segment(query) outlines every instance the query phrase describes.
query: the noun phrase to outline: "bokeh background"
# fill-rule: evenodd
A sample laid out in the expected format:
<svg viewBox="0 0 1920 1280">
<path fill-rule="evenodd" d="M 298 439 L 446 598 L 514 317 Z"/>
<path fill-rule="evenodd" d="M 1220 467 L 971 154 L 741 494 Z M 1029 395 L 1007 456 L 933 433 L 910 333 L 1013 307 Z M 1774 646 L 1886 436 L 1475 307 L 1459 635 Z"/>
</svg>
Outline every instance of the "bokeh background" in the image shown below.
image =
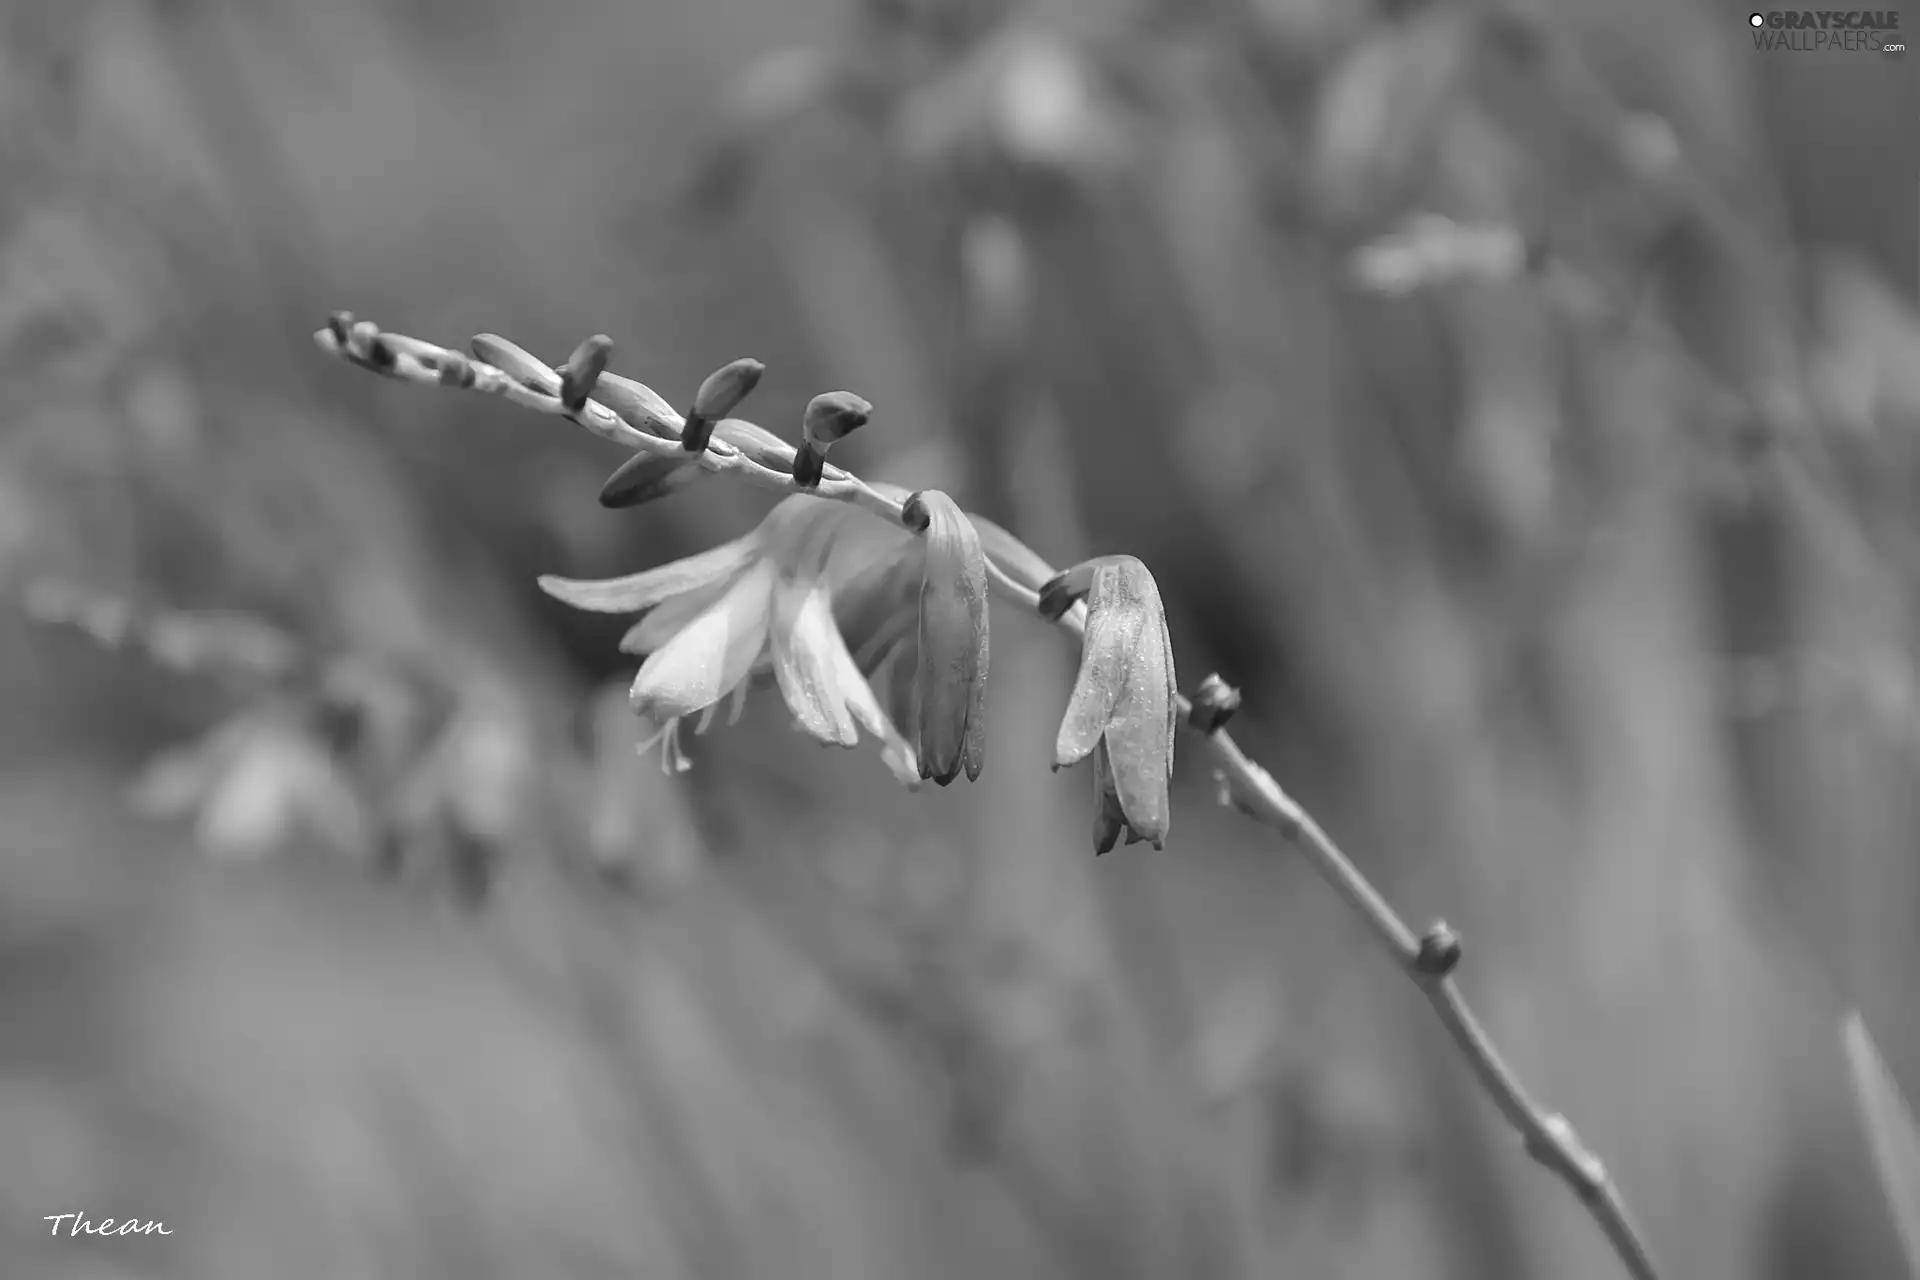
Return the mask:
<svg viewBox="0 0 1920 1280">
<path fill-rule="evenodd" d="M 493 400 L 385 383 L 322 356 L 308 336 L 336 306 L 448 346 L 490 329 L 555 360 L 592 331 L 615 337 L 614 368 L 684 402 L 705 372 L 740 354 L 769 362 L 749 416 L 788 434 L 814 391 L 858 389 L 879 416 L 840 452 L 869 474 L 948 489 L 1060 562 L 1124 549 L 1157 571 L 1186 687 L 1216 669 L 1246 690 L 1237 731 L 1416 923 L 1444 915 L 1468 940 L 1462 983 L 1520 1072 L 1605 1157 L 1673 1277 L 1898 1276 L 1900 1264 L 1849 1097 L 1836 1020 L 1858 1005 L 1902 1079 L 1920 1081 L 1917 617 L 1920 594 L 1920 345 L 1915 54 L 1757 52 L 1733 4 L 1323 0 L 462 0 L 16 0 L 0 8 L 0 1267 L 34 1278 L 771 1277 L 1611 1277 L 1617 1265 L 1576 1203 L 1517 1150 L 1416 995 L 1326 886 L 1263 831 L 1219 808 L 1197 752 L 1182 756 L 1170 847 L 1091 858 L 1086 777 L 1044 767 L 1073 658 L 1032 621 L 996 620 L 991 761 L 979 784 L 902 795 L 872 754 L 807 747 L 768 699 L 698 744 L 685 777 L 634 757 L 617 621 L 573 615 L 534 590 L 537 573 L 627 573 L 740 534 L 768 504 L 720 485 L 619 514 L 593 501 L 617 450 Z M 168 1238 L 49 1239 L 45 1214 L 163 1220 Z"/>
</svg>

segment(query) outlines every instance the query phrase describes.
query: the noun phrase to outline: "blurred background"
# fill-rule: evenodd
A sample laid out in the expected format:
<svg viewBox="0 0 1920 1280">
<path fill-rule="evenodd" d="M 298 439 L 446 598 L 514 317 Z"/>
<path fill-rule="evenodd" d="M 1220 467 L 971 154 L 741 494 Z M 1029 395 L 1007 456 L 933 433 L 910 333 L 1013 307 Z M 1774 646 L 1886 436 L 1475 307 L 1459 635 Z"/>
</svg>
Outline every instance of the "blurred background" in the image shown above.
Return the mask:
<svg viewBox="0 0 1920 1280">
<path fill-rule="evenodd" d="M 946 488 L 1059 563 L 1126 550 L 1153 566 L 1168 601 L 1183 687 L 1217 669 L 1247 694 L 1236 730 L 1417 925 L 1442 914 L 1467 938 L 1462 984 L 1523 1077 L 1604 1156 L 1671 1277 L 1898 1276 L 1900 1263 L 1848 1094 L 1836 1019 L 1857 1004 L 1910 1092 L 1920 1079 L 1917 620 L 1920 597 L 1920 151 L 1913 54 L 1756 51 L 1743 7 L 1711 2 L 1402 0 L 547 0 L 14 0 L 0 9 L 0 1274 L 56 1280 L 389 1277 L 1614 1277 L 1618 1265 L 1570 1195 L 1523 1157 L 1409 985 L 1307 866 L 1214 799 L 1199 753 L 1181 756 L 1170 846 L 1090 857 L 1087 777 L 1044 768 L 1073 656 L 1030 619 L 996 616 L 991 763 L 978 784 L 902 794 L 872 752 L 806 747 L 763 696 L 677 779 L 635 754 L 618 620 L 573 614 L 536 592 L 535 575 L 628 573 L 744 533 L 767 496 L 716 485 L 628 513 L 594 503 L 617 449 L 491 399 L 382 382 L 323 356 L 308 337 L 334 307 L 450 347 L 489 329 L 556 361 L 589 332 L 614 336 L 614 367 L 683 404 L 709 369 L 743 354 L 769 363 L 749 416 L 791 437 L 808 396 L 847 386 L 878 413 L 834 458 L 880 478 Z M 164 1221 L 169 1237 L 50 1238 L 57 1213 Z"/>
</svg>

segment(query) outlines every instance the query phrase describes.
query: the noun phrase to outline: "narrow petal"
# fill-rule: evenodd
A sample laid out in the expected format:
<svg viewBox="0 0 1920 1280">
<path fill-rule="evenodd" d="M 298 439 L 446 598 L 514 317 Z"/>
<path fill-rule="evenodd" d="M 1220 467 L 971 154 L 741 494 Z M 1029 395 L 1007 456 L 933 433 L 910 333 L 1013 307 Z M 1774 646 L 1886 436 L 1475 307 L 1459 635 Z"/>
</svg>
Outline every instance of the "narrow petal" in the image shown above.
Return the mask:
<svg viewBox="0 0 1920 1280">
<path fill-rule="evenodd" d="M 762 560 L 737 577 L 720 598 L 684 626 L 643 664 L 629 693 L 633 709 L 658 722 L 691 714 L 721 699 L 746 678 L 767 642 L 774 571 L 769 563 Z"/>
<path fill-rule="evenodd" d="M 922 774 L 946 786 L 964 769 L 969 780 L 976 780 L 984 764 L 986 720 L 985 699 L 990 657 L 987 573 L 979 537 L 969 519 L 947 495 L 930 489 L 909 499 L 906 507 L 910 525 L 924 515 L 925 567 L 920 598 L 918 688 L 920 708 L 918 752 Z"/>
<path fill-rule="evenodd" d="M 858 728 L 848 706 L 847 690 L 838 657 L 846 648 L 835 625 L 827 592 L 816 583 L 783 578 L 774 588 L 771 646 L 775 676 L 789 709 L 804 730 L 820 740 L 849 748 L 858 743 Z M 866 686 L 854 670 L 855 683 Z M 845 668 L 852 669 L 850 656 Z"/>
<path fill-rule="evenodd" d="M 644 657 L 661 648 L 689 623 L 722 597 L 731 585 L 731 580 L 724 580 L 671 598 L 647 614 L 629 628 L 617 645 L 621 652 Z"/>
<path fill-rule="evenodd" d="M 703 552 L 628 576 L 598 580 L 578 580 L 543 574 L 537 583 L 544 592 L 578 610 L 608 613 L 640 613 L 654 607 L 674 596 L 726 582 L 746 567 L 756 548 L 751 534 Z"/>
<path fill-rule="evenodd" d="M 888 680 L 904 648 L 900 646 L 883 662 L 871 685 L 842 644 L 833 658 L 837 670 L 836 679 L 844 687 L 847 707 L 864 730 L 883 742 L 882 758 L 897 780 L 911 790 L 919 788 L 922 776 L 914 750 L 897 728 L 899 720 L 889 715 L 877 690 L 890 688 Z M 911 665 L 902 668 L 910 673 Z"/>
</svg>

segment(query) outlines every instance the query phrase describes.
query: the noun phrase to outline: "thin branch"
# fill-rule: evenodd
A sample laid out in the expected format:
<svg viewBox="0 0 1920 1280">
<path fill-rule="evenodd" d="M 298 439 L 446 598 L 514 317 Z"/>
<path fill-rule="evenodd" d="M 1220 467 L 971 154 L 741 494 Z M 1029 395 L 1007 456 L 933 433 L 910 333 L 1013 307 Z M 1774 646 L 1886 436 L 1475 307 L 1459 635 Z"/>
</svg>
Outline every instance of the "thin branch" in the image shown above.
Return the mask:
<svg viewBox="0 0 1920 1280">
<path fill-rule="evenodd" d="M 1564 1115 L 1546 1111 L 1534 1101 L 1501 1054 L 1451 977 L 1462 956 L 1460 940 L 1443 921 L 1417 934 L 1311 816 L 1215 722 L 1183 696 L 1178 703 L 1182 722 L 1210 753 L 1223 801 L 1271 829 L 1304 855 L 1355 911 L 1398 966 L 1418 987 L 1506 1122 L 1520 1135 L 1527 1155 L 1563 1181 L 1592 1216 L 1634 1280 L 1658 1280 L 1658 1271 L 1613 1180 Z M 562 417 L 615 444 L 654 456 L 686 458 L 766 490 L 811 494 L 857 506 L 899 524 L 902 504 L 841 469 L 828 465 L 817 487 L 801 487 L 790 473 L 765 465 L 716 437 L 698 457 L 688 454 L 678 438 L 685 420 L 648 388 L 622 380 L 627 396 L 646 402 L 645 432 L 591 397 L 574 410 L 561 401 L 559 373 L 508 342 L 488 336 L 476 340 L 476 348 L 515 367 L 511 371 L 401 335 L 385 333 L 342 312 L 313 336 L 325 351 L 378 374 L 420 384 L 461 387 L 498 395 L 537 412 Z M 1040 617 L 1038 593 L 1015 581 L 989 559 L 989 575 L 997 593 Z M 1083 639 L 1086 612 L 1075 607 L 1056 620 L 1057 627 Z"/>
</svg>

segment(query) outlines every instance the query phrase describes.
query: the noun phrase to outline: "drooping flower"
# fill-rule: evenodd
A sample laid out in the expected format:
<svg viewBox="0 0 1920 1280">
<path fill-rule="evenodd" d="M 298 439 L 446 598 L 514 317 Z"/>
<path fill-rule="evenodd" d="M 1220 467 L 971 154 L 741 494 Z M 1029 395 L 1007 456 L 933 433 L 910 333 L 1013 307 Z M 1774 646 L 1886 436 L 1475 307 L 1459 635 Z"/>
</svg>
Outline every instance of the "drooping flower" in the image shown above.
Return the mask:
<svg viewBox="0 0 1920 1280">
<path fill-rule="evenodd" d="M 1178 699 L 1173 656 L 1161 598 L 1151 574 L 1139 560 L 1128 556 L 1107 556 L 1088 561 L 1052 578 L 1041 590 L 1041 611 L 1058 618 L 1077 598 L 1086 597 L 1087 617 L 1080 668 L 1056 739 L 1055 770 L 1094 755 L 1095 800 L 1094 839 L 1096 853 L 1107 852 L 1124 832 L 1128 844 L 1143 840 L 1162 848 L 1170 826 L 1169 784 L 1171 780 Z"/>
<path fill-rule="evenodd" d="M 883 758 L 901 782 L 917 786 L 920 776 L 914 752 L 881 705 L 843 637 L 835 616 L 835 602 L 881 580 L 894 559 L 915 554 L 915 538 L 848 505 L 797 494 L 780 502 L 751 534 L 702 553 L 627 577 L 592 582 L 543 576 L 541 589 L 575 607 L 596 612 L 645 614 L 621 641 L 621 650 L 647 655 L 629 691 L 632 708 L 657 728 L 668 769 L 686 768 L 678 734 L 681 720 L 698 715 L 696 733 L 708 728 L 721 702 L 731 699 L 736 718 L 754 676 L 771 675 L 800 727 L 822 741 L 852 748 L 863 731 L 883 743 Z"/>
<path fill-rule="evenodd" d="M 902 506 L 905 525 L 921 534 L 925 545 L 924 568 L 918 603 L 918 655 L 916 685 L 919 708 L 917 741 L 921 776 L 948 786 L 964 768 L 969 781 L 977 780 L 984 763 L 986 728 L 985 694 L 989 668 L 988 578 L 980 537 L 969 517 L 945 494 L 934 489 L 912 494 Z"/>
</svg>

